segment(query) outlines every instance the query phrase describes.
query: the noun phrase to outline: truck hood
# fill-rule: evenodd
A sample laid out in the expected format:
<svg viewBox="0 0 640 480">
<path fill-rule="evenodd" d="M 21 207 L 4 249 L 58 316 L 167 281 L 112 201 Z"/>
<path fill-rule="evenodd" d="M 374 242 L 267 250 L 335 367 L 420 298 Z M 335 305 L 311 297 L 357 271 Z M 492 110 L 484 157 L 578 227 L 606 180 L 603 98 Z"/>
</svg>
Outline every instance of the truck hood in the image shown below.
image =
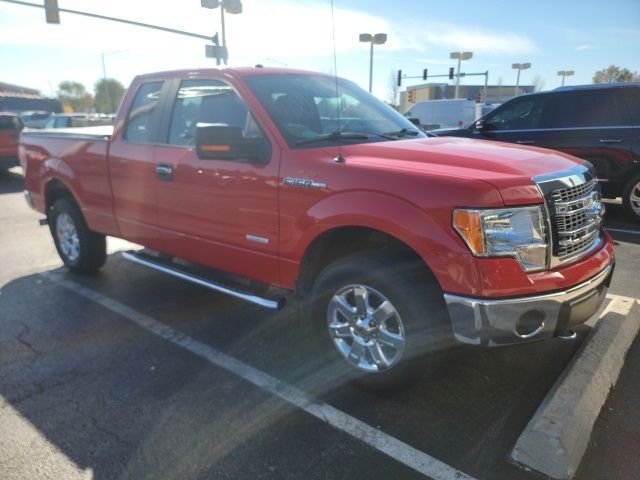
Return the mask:
<svg viewBox="0 0 640 480">
<path fill-rule="evenodd" d="M 429 138 L 362 144 L 343 147 L 343 154 L 348 161 L 362 162 L 392 169 L 401 169 L 419 173 L 476 179 L 484 181 L 496 187 L 502 196 L 506 204 L 523 204 L 540 203 L 542 199 L 532 180 L 534 176 L 562 171 L 585 161 L 563 153 L 545 149 L 491 141 L 449 137 Z"/>
</svg>

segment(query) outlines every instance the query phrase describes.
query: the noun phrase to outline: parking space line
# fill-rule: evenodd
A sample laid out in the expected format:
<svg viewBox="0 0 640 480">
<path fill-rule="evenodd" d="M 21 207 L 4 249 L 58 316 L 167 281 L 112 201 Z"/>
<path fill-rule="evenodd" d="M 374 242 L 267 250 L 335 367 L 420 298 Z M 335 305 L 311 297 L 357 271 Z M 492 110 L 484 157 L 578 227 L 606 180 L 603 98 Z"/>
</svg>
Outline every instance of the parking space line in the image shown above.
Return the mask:
<svg viewBox="0 0 640 480">
<path fill-rule="evenodd" d="M 98 292 L 54 273 L 45 272 L 41 275 L 53 282 L 124 317 L 150 332 L 185 349 L 219 367 L 224 369 L 242 378 L 252 384 L 299 408 L 318 419 L 349 435 L 397 461 L 431 478 L 440 480 L 474 480 L 470 476 L 391 436 L 325 403 L 319 402 L 299 389 L 197 340 Z"/>
<path fill-rule="evenodd" d="M 606 298 L 612 300 L 617 300 L 621 299 L 630 300 L 634 301 L 640 304 L 640 299 L 626 296 L 619 295 L 615 294 L 607 293 Z M 604 316 L 604 311 L 603 313 L 601 316 Z"/>
<path fill-rule="evenodd" d="M 606 227 L 604 228 L 608 231 L 610 231 L 624 233 L 639 235 L 640 235 L 640 231 L 631 230 L 627 229 L 623 229 Z"/>
</svg>

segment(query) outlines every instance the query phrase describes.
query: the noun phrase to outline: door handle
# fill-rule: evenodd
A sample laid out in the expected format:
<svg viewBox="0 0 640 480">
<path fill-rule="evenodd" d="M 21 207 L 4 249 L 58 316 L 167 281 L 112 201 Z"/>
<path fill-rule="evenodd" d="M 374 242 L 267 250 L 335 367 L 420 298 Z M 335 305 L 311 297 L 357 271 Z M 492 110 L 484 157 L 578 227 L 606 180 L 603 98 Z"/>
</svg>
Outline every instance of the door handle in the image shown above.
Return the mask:
<svg viewBox="0 0 640 480">
<path fill-rule="evenodd" d="M 622 141 L 622 139 L 600 139 L 599 142 L 603 144 L 610 144 L 621 143 Z"/>
<path fill-rule="evenodd" d="M 530 145 L 535 144 L 535 141 L 533 140 L 517 140 L 516 143 L 522 145 Z"/>
<path fill-rule="evenodd" d="M 164 181 L 173 181 L 173 164 L 158 164 L 155 168 L 157 178 Z"/>
</svg>

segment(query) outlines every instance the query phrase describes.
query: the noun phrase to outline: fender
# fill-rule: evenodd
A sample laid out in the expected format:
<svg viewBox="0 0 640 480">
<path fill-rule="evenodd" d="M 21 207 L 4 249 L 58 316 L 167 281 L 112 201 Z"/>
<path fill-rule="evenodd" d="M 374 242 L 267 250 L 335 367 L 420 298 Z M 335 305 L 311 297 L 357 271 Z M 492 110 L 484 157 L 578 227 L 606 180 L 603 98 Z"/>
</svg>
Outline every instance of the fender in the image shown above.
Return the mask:
<svg viewBox="0 0 640 480">
<path fill-rule="evenodd" d="M 299 239 L 295 243 L 282 241 L 281 246 L 281 258 L 283 262 L 281 269 L 283 284 L 293 284 L 298 275 L 301 262 L 313 241 L 329 231 L 342 227 L 363 227 L 382 232 L 395 238 L 405 244 L 416 252 L 435 275 L 443 289 L 459 288 L 461 283 L 469 286 L 480 285 L 477 264 L 450 226 L 451 218 L 450 208 L 435 208 L 425 211 L 414 204 L 390 194 L 366 190 L 352 190 L 338 193 L 324 198 L 312 206 L 307 213 L 296 223 L 294 235 L 288 237 Z"/>
</svg>

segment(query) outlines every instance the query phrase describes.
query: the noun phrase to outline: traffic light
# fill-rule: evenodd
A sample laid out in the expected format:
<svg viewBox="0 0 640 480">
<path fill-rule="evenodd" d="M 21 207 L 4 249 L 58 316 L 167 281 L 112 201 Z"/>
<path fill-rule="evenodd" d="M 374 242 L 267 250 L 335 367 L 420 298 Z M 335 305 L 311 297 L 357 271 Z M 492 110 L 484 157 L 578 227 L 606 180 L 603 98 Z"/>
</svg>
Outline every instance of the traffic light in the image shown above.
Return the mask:
<svg viewBox="0 0 640 480">
<path fill-rule="evenodd" d="M 44 0 L 45 11 L 46 19 L 46 23 L 55 24 L 60 24 L 59 10 L 58 5 L 58 0 Z"/>
<path fill-rule="evenodd" d="M 451 81 L 454 77 L 454 69 L 455 68 L 451 67 L 449 69 L 449 78 Z"/>
<path fill-rule="evenodd" d="M 413 103 L 415 103 L 415 90 L 409 90 L 407 93 L 408 102 Z"/>
<path fill-rule="evenodd" d="M 423 80 L 427 80 L 428 73 L 428 69 L 423 69 L 423 73 L 422 78 Z"/>
<path fill-rule="evenodd" d="M 398 70 L 397 79 L 397 86 L 401 86 L 402 76 L 402 70 Z"/>
</svg>

